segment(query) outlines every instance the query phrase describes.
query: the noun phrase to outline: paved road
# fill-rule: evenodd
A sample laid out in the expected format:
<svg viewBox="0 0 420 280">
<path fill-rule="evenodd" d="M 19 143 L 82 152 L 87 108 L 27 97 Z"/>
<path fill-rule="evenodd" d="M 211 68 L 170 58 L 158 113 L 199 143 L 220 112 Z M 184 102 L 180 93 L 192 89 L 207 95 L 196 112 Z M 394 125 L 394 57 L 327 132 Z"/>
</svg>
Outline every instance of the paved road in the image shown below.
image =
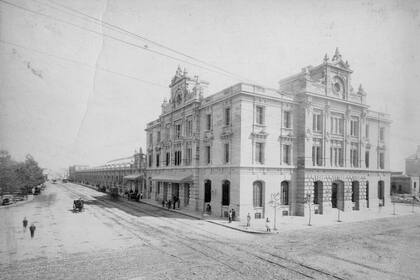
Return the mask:
<svg viewBox="0 0 420 280">
<path fill-rule="evenodd" d="M 420 216 L 416 215 L 320 228 L 274 235 L 253 235 L 237 231 L 136 202 L 112 201 L 105 194 L 74 184 L 49 184 L 47 190 L 33 201 L 19 206 L 0 209 L 0 278 L 11 279 L 208 279 L 418 279 L 419 270 L 415 264 L 420 258 Z M 32 240 L 28 231 L 23 231 L 22 222 L 24 215 L 38 227 Z M 86 201 L 85 210 L 79 214 L 72 211 L 72 200 L 80 197 Z"/>
</svg>

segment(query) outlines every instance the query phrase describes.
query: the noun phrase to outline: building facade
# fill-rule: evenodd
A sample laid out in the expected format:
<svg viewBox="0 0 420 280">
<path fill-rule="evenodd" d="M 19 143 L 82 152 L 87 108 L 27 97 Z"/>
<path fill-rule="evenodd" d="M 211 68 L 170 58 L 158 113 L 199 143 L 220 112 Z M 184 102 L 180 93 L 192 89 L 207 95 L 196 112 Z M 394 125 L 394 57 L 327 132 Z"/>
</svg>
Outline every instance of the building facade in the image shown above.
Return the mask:
<svg viewBox="0 0 420 280">
<path fill-rule="evenodd" d="M 402 174 L 402 172 L 393 172 L 391 175 L 391 193 L 402 193 L 414 195 L 420 195 L 420 146 L 417 146 L 417 150 L 416 153 L 408 157 L 405 162 L 405 174 Z"/>
<path fill-rule="evenodd" d="M 182 206 L 203 212 L 210 203 L 213 216 L 224 216 L 233 208 L 241 220 L 249 213 L 255 218 L 274 217 L 274 204 L 281 215 L 306 215 L 310 203 L 315 213 L 325 215 L 336 212 L 336 208 L 346 211 L 357 211 L 385 206 L 390 202 L 389 140 L 390 115 L 372 111 L 366 103 L 366 93 L 361 86 L 355 91 L 351 84 L 351 70 L 348 63 L 343 61 L 337 49 L 331 60 L 326 56 L 320 65 L 305 67 L 300 73 L 281 80 L 277 90 L 244 83 L 238 84 L 204 98 L 207 83 L 178 69 L 170 85 L 170 99 L 163 102 L 159 118 L 147 124 L 147 183 L 152 192 L 152 198 L 157 200 L 170 199 L 174 196 L 180 198 Z"/>
<path fill-rule="evenodd" d="M 118 188 L 118 192 L 122 194 L 128 191 L 138 192 L 142 192 L 146 198 L 151 194 L 146 190 L 145 177 L 145 157 L 141 149 L 139 152 L 135 152 L 133 156 L 129 157 L 112 160 L 101 166 L 94 167 L 82 166 L 73 166 L 69 167 L 69 180 L 73 182 L 85 184 L 97 187 L 99 190 L 110 191 L 111 188 Z"/>
</svg>

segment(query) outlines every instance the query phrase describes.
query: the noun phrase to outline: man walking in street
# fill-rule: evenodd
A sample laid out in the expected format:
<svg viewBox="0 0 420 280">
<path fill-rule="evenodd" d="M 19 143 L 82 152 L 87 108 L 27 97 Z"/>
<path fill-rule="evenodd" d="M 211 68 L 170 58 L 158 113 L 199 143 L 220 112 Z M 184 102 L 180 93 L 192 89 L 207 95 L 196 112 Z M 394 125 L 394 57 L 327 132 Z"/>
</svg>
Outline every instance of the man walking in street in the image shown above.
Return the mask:
<svg viewBox="0 0 420 280">
<path fill-rule="evenodd" d="M 24 231 L 26 231 L 27 223 L 28 225 L 28 219 L 27 221 L 26 217 L 24 217 L 23 222 Z"/>
<path fill-rule="evenodd" d="M 32 223 L 30 227 L 29 226 L 31 237 L 32 239 L 34 237 L 35 229 L 36 231 L 36 226 Z"/>
<path fill-rule="evenodd" d="M 230 223 L 232 222 L 232 209 L 230 209 L 228 213 L 229 224 Z"/>
</svg>

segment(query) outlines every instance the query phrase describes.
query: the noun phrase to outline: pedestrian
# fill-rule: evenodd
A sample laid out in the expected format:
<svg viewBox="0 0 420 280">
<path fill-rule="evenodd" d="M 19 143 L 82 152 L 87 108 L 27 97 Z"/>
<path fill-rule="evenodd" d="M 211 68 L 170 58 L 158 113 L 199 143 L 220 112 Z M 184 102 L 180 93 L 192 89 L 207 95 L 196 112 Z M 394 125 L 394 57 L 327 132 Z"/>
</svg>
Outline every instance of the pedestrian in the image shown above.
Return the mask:
<svg viewBox="0 0 420 280">
<path fill-rule="evenodd" d="M 236 214 L 235 209 L 232 209 L 232 221 L 235 221 Z"/>
<path fill-rule="evenodd" d="M 25 231 L 28 224 L 28 221 L 26 217 L 24 217 L 23 222 L 24 231 Z"/>
<path fill-rule="evenodd" d="M 143 199 L 143 194 L 144 193 L 140 192 L 140 199 Z"/>
<path fill-rule="evenodd" d="M 250 227 L 251 217 L 249 212 L 247 215 L 247 223 L 246 227 L 249 228 Z"/>
<path fill-rule="evenodd" d="M 228 213 L 229 224 L 230 223 L 232 222 L 232 209 L 230 209 Z"/>
<path fill-rule="evenodd" d="M 167 203 L 168 209 L 172 209 L 171 208 L 172 201 L 170 199 Z"/>
<path fill-rule="evenodd" d="M 210 203 L 208 203 L 206 208 L 206 212 L 210 215 L 211 215 L 211 207 Z"/>
<path fill-rule="evenodd" d="M 36 230 L 36 226 L 32 223 L 30 227 L 29 226 L 31 238 L 35 237 L 34 236 L 35 230 Z"/>
<path fill-rule="evenodd" d="M 166 202 L 163 198 L 162 203 L 162 207 L 165 207 Z"/>
<path fill-rule="evenodd" d="M 266 228 L 267 232 L 271 232 L 270 223 L 270 221 L 268 217 L 266 219 Z"/>
</svg>

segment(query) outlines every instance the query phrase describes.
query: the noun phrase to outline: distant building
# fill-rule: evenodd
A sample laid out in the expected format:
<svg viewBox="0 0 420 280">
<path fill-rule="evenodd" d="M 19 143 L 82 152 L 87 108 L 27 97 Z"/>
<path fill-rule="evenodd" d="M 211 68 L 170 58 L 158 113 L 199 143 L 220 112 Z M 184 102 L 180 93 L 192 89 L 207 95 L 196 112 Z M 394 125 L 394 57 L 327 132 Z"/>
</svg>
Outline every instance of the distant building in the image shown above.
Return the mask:
<svg viewBox="0 0 420 280">
<path fill-rule="evenodd" d="M 145 168 L 145 159 L 141 148 L 139 152 L 135 152 L 133 156 L 112 160 L 100 166 L 94 167 L 83 166 L 77 165 L 69 167 L 69 180 L 79 183 L 88 184 L 108 191 L 112 188 L 117 187 L 120 194 L 121 194 L 127 191 L 141 192 L 146 193 L 144 180 Z"/>
<path fill-rule="evenodd" d="M 344 211 L 356 211 L 384 206 L 390 203 L 389 138 L 391 121 L 388 114 L 372 111 L 366 103 L 366 93 L 361 85 L 356 92 L 351 85 L 351 75 L 353 71 L 337 50 L 331 61 L 326 55 L 321 65 L 304 67 L 300 73 L 281 80 L 277 90 L 250 84 L 240 83 L 207 97 L 202 96 L 208 84 L 197 77 L 191 77 L 179 67 L 170 84 L 170 99 L 162 103 L 160 117 L 147 125 L 147 182 L 152 199 L 167 200 L 175 196 L 181 199 L 181 207 L 204 211 L 209 203 L 214 216 L 226 216 L 230 208 L 242 219 L 249 213 L 255 218 L 273 217 L 272 201 L 277 200 L 282 215 L 306 215 L 308 211 L 307 202 L 311 201 L 317 214 L 336 214 L 335 207 Z"/>
<path fill-rule="evenodd" d="M 405 162 L 405 175 L 401 172 L 393 172 L 391 175 L 391 193 L 419 195 L 420 187 L 420 146 L 417 146 L 417 150 L 415 154 L 408 157 Z"/>
<path fill-rule="evenodd" d="M 417 149 L 416 153 L 407 158 L 405 162 L 406 164 L 406 174 L 410 176 L 420 176 L 420 145 L 416 147 L 418 148 Z"/>
</svg>

